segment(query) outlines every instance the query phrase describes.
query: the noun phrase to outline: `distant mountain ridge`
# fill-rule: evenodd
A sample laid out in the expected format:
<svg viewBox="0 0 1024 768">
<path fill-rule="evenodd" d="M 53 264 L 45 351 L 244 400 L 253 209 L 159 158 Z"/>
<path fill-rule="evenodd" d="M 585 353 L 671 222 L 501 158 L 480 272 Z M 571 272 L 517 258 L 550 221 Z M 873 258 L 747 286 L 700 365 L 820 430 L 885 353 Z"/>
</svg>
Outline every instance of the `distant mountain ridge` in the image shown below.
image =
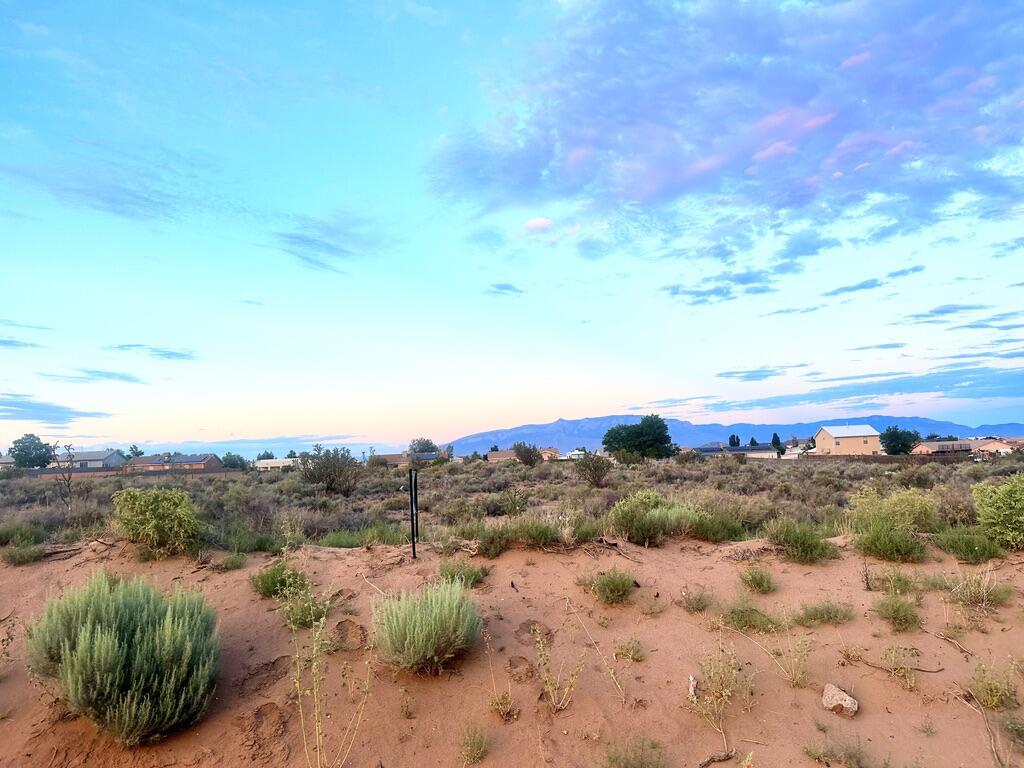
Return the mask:
<svg viewBox="0 0 1024 768">
<path fill-rule="evenodd" d="M 752 436 L 760 442 L 768 442 L 776 431 L 784 441 L 793 436 L 806 438 L 812 436 L 822 425 L 869 424 L 880 432 L 893 425 L 920 432 L 922 436 L 933 432 L 943 435 L 952 434 L 962 437 L 990 435 L 1024 436 L 1024 423 L 1012 423 L 971 426 L 921 417 L 901 417 L 881 415 L 866 416 L 798 423 L 770 424 L 737 423 L 731 424 L 699 424 L 672 418 L 665 419 L 674 442 L 680 446 L 693 447 L 712 441 L 727 441 L 729 434 L 738 434 L 745 445 Z M 642 415 L 611 415 L 570 420 L 561 419 L 545 424 L 532 424 L 471 434 L 452 441 L 457 455 L 466 455 L 476 451 L 484 454 L 493 444 L 503 449 L 519 441 L 535 444 L 541 447 L 555 447 L 564 453 L 578 447 L 593 450 L 600 447 L 605 432 L 614 425 L 638 423 Z"/>
</svg>

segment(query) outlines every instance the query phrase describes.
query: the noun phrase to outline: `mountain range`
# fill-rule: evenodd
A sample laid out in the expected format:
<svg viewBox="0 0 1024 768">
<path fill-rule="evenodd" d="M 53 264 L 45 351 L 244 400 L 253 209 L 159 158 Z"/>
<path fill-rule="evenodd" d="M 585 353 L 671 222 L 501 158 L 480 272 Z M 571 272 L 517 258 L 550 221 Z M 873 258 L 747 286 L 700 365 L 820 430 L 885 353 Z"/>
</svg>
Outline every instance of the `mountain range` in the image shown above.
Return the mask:
<svg viewBox="0 0 1024 768">
<path fill-rule="evenodd" d="M 930 433 L 962 437 L 997 435 L 1007 437 L 1024 435 L 1024 423 L 991 424 L 971 426 L 921 417 L 901 417 L 881 415 L 864 416 L 799 423 L 765 424 L 742 423 L 724 424 L 699 424 L 672 418 L 665 418 L 672 439 L 678 446 L 693 447 L 712 441 L 726 442 L 730 434 L 737 434 L 745 445 L 752 436 L 762 443 L 770 441 L 774 432 L 784 440 L 794 436 L 804 438 L 812 436 L 822 425 L 869 424 L 880 432 L 893 425 L 919 432 L 923 436 Z M 532 424 L 471 434 L 452 441 L 457 455 L 466 455 L 475 451 L 483 453 L 493 446 L 505 449 L 519 441 L 543 447 L 555 447 L 564 453 L 580 447 L 592 450 L 599 448 L 606 431 L 615 425 L 638 423 L 641 415 L 610 415 L 577 419 L 560 419 L 546 424 Z"/>
</svg>

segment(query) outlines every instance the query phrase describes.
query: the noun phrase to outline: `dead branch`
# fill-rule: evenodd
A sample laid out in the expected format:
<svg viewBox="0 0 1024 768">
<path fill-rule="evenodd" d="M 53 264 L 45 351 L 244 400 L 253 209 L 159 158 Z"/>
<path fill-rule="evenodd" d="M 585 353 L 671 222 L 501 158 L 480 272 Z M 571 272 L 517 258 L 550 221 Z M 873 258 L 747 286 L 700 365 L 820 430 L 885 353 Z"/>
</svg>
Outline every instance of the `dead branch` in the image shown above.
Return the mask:
<svg viewBox="0 0 1024 768">
<path fill-rule="evenodd" d="M 733 758 L 736 753 L 736 749 L 732 749 L 727 752 L 715 753 L 707 757 L 698 764 L 698 768 L 705 768 L 714 763 L 724 762 Z"/>
</svg>

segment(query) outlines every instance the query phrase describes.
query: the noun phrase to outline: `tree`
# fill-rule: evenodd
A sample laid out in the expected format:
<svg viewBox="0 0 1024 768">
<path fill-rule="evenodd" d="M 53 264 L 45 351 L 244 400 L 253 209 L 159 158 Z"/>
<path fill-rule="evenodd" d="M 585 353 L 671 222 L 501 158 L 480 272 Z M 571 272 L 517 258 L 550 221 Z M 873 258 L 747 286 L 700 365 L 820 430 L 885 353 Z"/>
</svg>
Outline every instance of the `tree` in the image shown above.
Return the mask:
<svg viewBox="0 0 1024 768">
<path fill-rule="evenodd" d="M 955 441 L 959 440 L 958 436 L 952 435 L 941 436 L 937 433 L 933 432 L 926 435 L 923 439 L 926 441 Z"/>
<path fill-rule="evenodd" d="M 227 469 L 238 469 L 245 470 L 248 466 L 248 462 L 243 457 L 238 454 L 228 452 L 223 455 L 222 460 L 223 466 Z"/>
<path fill-rule="evenodd" d="M 139 448 L 135 443 L 129 446 L 127 453 L 127 458 L 135 458 L 143 456 L 144 454 L 143 450 Z"/>
<path fill-rule="evenodd" d="M 320 444 L 316 444 L 312 452 L 303 452 L 299 458 L 299 467 L 304 480 L 311 483 L 322 484 L 328 494 L 337 493 L 347 497 L 353 492 L 364 471 L 363 465 L 353 456 L 347 447 L 326 449 Z"/>
<path fill-rule="evenodd" d="M 731 447 L 739 447 L 741 443 L 740 437 L 736 434 L 731 434 L 728 439 L 728 445 Z"/>
<path fill-rule="evenodd" d="M 920 441 L 920 434 L 915 430 L 907 430 L 901 429 L 896 425 L 892 425 L 883 432 L 880 437 L 881 444 L 886 454 L 893 455 L 908 454 L 913 447 Z"/>
<path fill-rule="evenodd" d="M 271 460 L 276 458 L 273 452 L 268 450 L 265 450 L 258 454 L 256 458 L 258 460 Z"/>
<path fill-rule="evenodd" d="M 612 462 L 608 459 L 595 453 L 585 452 L 583 457 L 574 461 L 574 468 L 579 477 L 595 488 L 602 487 L 607 476 L 612 468 Z"/>
<path fill-rule="evenodd" d="M 642 418 L 638 424 L 622 424 L 614 426 L 606 432 L 602 441 L 605 449 L 612 454 L 623 452 L 635 453 L 644 458 L 668 458 L 677 451 L 672 443 L 666 422 L 659 415 L 651 414 Z"/>
<path fill-rule="evenodd" d="M 62 453 L 60 443 L 54 443 L 50 449 L 53 460 L 58 470 L 55 480 L 59 497 L 66 508 L 67 517 L 71 517 L 73 510 L 74 453 L 71 444 L 65 444 Z"/>
<path fill-rule="evenodd" d="M 756 439 L 753 435 L 750 439 L 748 446 L 755 447 L 759 445 L 759 443 Z"/>
<path fill-rule="evenodd" d="M 431 453 L 439 453 L 439 448 L 435 442 L 428 438 L 424 437 L 419 437 L 410 441 L 408 451 L 410 454 Z"/>
<path fill-rule="evenodd" d="M 488 450 L 488 452 L 496 452 L 500 450 L 496 444 L 491 446 Z"/>
<path fill-rule="evenodd" d="M 776 451 L 779 456 L 781 456 L 786 453 L 786 448 L 783 444 L 777 432 L 773 432 L 771 440 L 771 445 Z"/>
<path fill-rule="evenodd" d="M 9 456 L 14 459 L 16 467 L 27 468 L 45 467 L 53 460 L 53 452 L 51 447 L 34 434 L 28 433 L 19 438 L 14 440 L 9 451 Z"/>
<path fill-rule="evenodd" d="M 293 450 L 289 450 L 285 458 L 292 459 L 298 458 L 298 454 Z"/>
<path fill-rule="evenodd" d="M 513 444 L 512 449 L 515 454 L 517 459 L 523 464 L 529 467 L 533 467 L 541 462 L 543 458 L 537 446 L 523 442 L 517 442 Z"/>
</svg>

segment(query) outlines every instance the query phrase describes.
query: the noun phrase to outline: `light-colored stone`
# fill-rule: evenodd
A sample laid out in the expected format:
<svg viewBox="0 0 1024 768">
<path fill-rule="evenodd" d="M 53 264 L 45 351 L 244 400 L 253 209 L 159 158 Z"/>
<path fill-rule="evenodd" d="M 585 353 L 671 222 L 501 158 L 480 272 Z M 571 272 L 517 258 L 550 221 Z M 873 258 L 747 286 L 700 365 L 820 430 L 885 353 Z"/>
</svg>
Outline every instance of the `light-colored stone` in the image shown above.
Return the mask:
<svg viewBox="0 0 1024 768">
<path fill-rule="evenodd" d="M 857 700 L 844 691 L 830 683 L 825 686 L 822 696 L 822 704 L 824 708 L 830 710 L 835 713 L 849 717 L 853 717 L 857 712 L 859 708 L 859 704 Z"/>
</svg>

